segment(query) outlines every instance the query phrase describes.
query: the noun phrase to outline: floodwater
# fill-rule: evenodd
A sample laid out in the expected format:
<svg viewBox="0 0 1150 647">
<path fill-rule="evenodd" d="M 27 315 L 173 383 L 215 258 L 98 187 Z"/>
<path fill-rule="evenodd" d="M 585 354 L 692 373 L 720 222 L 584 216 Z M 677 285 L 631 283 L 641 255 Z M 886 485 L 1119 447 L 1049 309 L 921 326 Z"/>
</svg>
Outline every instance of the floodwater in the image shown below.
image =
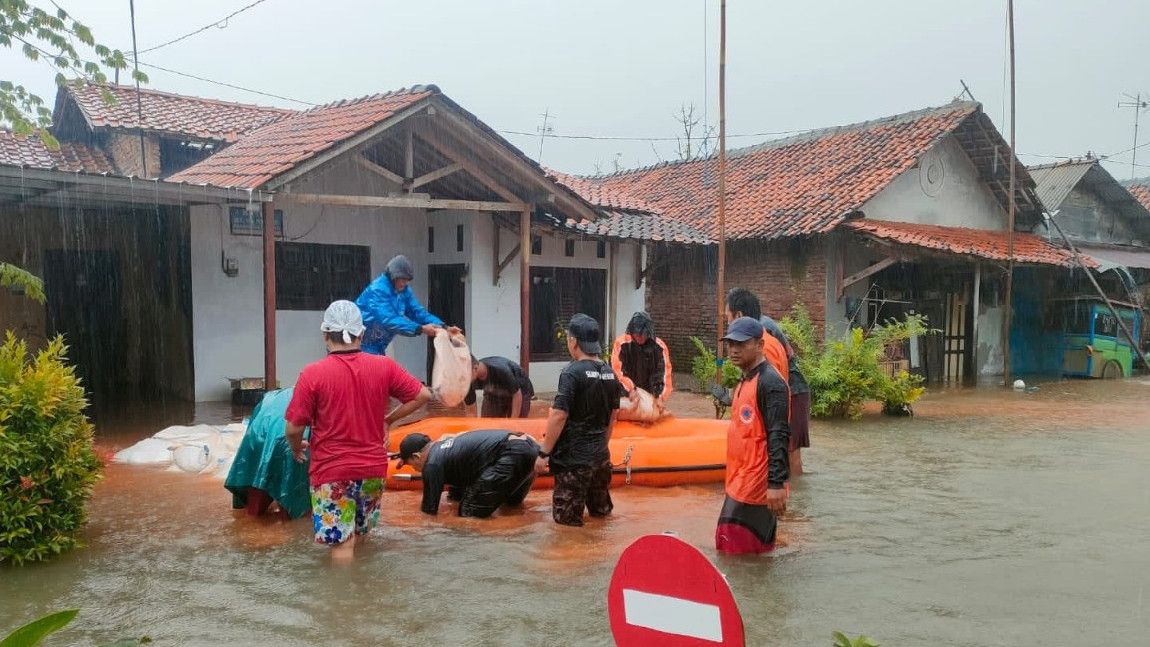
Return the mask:
<svg viewBox="0 0 1150 647">
<path fill-rule="evenodd" d="M 578 530 L 552 525 L 546 493 L 533 492 L 524 510 L 487 521 L 422 517 L 415 492 L 387 493 L 382 524 L 358 550 L 356 563 L 343 569 L 331 567 L 324 549 L 309 544 L 309 523 L 250 519 L 229 510 L 229 498 L 216 480 L 112 464 L 90 505 L 89 546 L 48 564 L 0 569 L 0 632 L 39 614 L 72 606 L 83 610 L 71 628 L 48 641 L 48 645 L 89 645 L 124 636 L 150 635 L 157 645 L 611 645 L 604 598 L 614 561 L 627 544 L 641 535 L 671 530 L 705 551 L 727 575 L 744 616 L 750 645 L 829 645 L 832 630 L 866 634 L 885 645 L 1146 645 L 1150 617 L 1150 379 L 1052 383 L 1031 394 L 989 389 L 933 392 L 918 404 L 912 420 L 869 415 L 860 423 L 816 423 L 805 459 L 809 474 L 795 481 L 777 556 L 757 558 L 721 558 L 710 547 L 721 496 L 718 486 L 662 489 L 619 488 L 613 517 Z M 159 428 L 137 422 L 103 423 L 101 441 L 116 448 Z"/>
</svg>

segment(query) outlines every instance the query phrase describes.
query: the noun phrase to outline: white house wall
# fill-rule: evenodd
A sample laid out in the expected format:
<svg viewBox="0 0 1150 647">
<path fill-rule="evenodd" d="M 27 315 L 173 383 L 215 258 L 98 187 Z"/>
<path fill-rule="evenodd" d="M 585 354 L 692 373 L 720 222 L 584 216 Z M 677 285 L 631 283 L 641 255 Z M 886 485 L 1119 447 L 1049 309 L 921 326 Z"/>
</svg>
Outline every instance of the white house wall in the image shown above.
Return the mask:
<svg viewBox="0 0 1150 647">
<path fill-rule="evenodd" d="M 868 219 L 994 230 L 1006 230 L 1006 214 L 980 177 L 974 165 L 953 136 L 949 135 L 919 161 L 937 159 L 945 170 L 941 184 L 932 196 L 926 192 L 920 179 L 921 164 L 904 172 L 860 208 Z"/>
<path fill-rule="evenodd" d="M 263 314 L 262 243 L 260 236 L 231 236 L 227 210 L 216 206 L 193 206 L 191 216 L 191 256 L 196 401 L 223 401 L 230 396 L 228 377 L 263 376 Z M 388 260 L 396 254 L 405 253 L 416 267 L 416 279 L 411 285 L 421 301 L 425 302 L 427 255 L 427 215 L 421 210 L 336 207 L 279 202 L 275 208 L 284 210 L 284 239 L 294 242 L 359 245 L 370 246 L 371 279 L 382 273 Z M 277 315 L 277 375 L 282 386 L 291 386 L 304 365 L 323 356 L 324 346 L 318 329 L 323 311 L 278 310 Z M 317 177 L 295 182 L 292 189 L 301 192 L 376 194 L 394 189 L 375 177 L 341 163 Z M 425 339 L 398 337 L 388 352 L 419 378 L 425 377 Z M 220 256 L 237 260 L 240 274 L 233 278 L 223 274 Z"/>
</svg>

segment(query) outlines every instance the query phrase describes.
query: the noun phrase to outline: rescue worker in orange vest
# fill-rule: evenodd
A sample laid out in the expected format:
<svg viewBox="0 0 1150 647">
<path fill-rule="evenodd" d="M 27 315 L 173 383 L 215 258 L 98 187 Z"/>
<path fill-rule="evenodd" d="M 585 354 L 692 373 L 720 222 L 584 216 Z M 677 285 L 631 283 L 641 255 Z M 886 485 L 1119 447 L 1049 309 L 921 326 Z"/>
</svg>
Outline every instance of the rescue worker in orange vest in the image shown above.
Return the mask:
<svg viewBox="0 0 1150 647">
<path fill-rule="evenodd" d="M 639 388 L 665 401 L 672 391 L 672 368 L 667 345 L 655 335 L 653 319 L 645 312 L 635 312 L 627 326 L 626 332 L 615 339 L 611 354 L 611 364 L 617 377 L 632 399 L 636 398 L 635 388 Z"/>
<path fill-rule="evenodd" d="M 725 496 L 715 534 L 716 549 L 725 554 L 761 554 L 774 550 L 778 519 L 785 511 L 789 492 L 787 482 L 789 477 L 788 450 L 789 434 L 788 417 L 789 395 L 786 381 L 763 355 L 764 328 L 760 322 L 750 317 L 739 317 L 731 322 L 724 337 L 728 359 L 741 369 L 742 377 L 735 390 L 728 433 Z"/>
<path fill-rule="evenodd" d="M 734 288 L 728 292 L 725 301 L 728 324 L 738 317 L 750 317 L 761 321 L 761 307 L 758 298 L 746 288 Z M 778 339 L 771 335 L 763 335 L 763 355 L 785 380 L 790 373 L 790 369 L 786 347 Z"/>
</svg>

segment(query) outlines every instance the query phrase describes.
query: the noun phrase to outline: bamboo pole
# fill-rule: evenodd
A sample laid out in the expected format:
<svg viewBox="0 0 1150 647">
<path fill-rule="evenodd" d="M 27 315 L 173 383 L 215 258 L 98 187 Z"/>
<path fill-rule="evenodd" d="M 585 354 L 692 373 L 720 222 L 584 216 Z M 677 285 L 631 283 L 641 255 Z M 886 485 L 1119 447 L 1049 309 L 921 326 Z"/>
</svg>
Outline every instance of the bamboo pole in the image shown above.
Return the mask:
<svg viewBox="0 0 1150 647">
<path fill-rule="evenodd" d="M 264 202 L 262 206 L 263 227 L 262 232 L 262 239 L 264 294 L 264 390 L 269 391 L 277 389 L 276 371 L 276 275 L 274 207 L 273 202 Z"/>
<path fill-rule="evenodd" d="M 1008 259 L 1005 296 L 1005 315 L 1003 321 L 1003 333 L 1004 355 L 1003 359 L 1004 375 L 1004 385 L 1010 388 L 1012 375 L 1011 348 L 1010 338 L 1013 310 L 1014 248 L 1014 235 L 1016 210 L 1015 195 L 1016 185 L 1015 138 L 1016 108 L 1014 15 L 1013 0 L 1008 0 L 1008 20 L 1010 76 L 1010 133 L 1008 225 L 1007 237 L 1008 245 Z"/>
<path fill-rule="evenodd" d="M 721 350 L 725 316 L 725 281 L 726 259 L 725 219 L 726 203 L 726 157 L 725 134 L 725 64 L 726 42 L 726 0 L 721 0 L 720 32 L 719 81 L 719 129 L 718 152 L 719 165 L 718 172 L 718 221 L 717 225 L 718 237 L 717 308 L 716 331 L 716 355 L 721 357 Z M 716 366 L 715 380 L 717 385 L 722 383 L 722 371 Z"/>
</svg>

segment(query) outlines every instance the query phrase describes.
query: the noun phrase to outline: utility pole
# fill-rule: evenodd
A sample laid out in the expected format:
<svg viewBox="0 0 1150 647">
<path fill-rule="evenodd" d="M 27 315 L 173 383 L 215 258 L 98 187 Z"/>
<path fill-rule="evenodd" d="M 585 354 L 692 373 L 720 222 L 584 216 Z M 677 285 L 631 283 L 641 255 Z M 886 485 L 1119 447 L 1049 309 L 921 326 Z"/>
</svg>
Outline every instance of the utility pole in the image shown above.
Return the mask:
<svg viewBox="0 0 1150 647">
<path fill-rule="evenodd" d="M 1150 106 L 1150 101 L 1142 100 L 1140 91 L 1135 97 L 1128 94 L 1124 94 L 1128 101 L 1119 100 L 1118 107 L 1123 108 L 1129 107 L 1134 109 L 1134 140 L 1132 149 L 1131 176 L 1132 180 L 1137 175 L 1136 168 L 1136 158 L 1138 146 L 1138 138 L 1139 118 L 1140 114 Z"/>
<path fill-rule="evenodd" d="M 539 152 L 537 158 L 538 163 L 542 163 L 542 156 L 544 141 L 546 137 L 554 130 L 549 124 L 549 121 L 553 116 L 549 114 L 549 108 L 546 108 L 544 113 L 541 116 L 543 120 L 542 125 L 537 128 L 537 130 L 540 134 Z"/>
<path fill-rule="evenodd" d="M 1015 192 L 1016 188 L 1015 133 L 1016 116 L 1015 89 L 1015 41 L 1013 0 L 1008 0 L 1009 61 L 1010 73 L 1010 138 L 1008 210 L 1008 228 L 1007 232 L 1008 250 L 1008 260 L 1005 296 L 1005 315 L 1003 320 L 1004 374 L 1004 383 L 1008 388 L 1012 386 L 1012 372 L 1010 336 L 1013 311 L 1014 237 L 1016 207 Z"/>
<path fill-rule="evenodd" d="M 726 202 L 726 157 L 725 134 L 725 62 L 726 40 L 726 0 L 721 0 L 720 25 L 719 86 L 719 131 L 718 154 L 719 159 L 718 180 L 718 220 L 717 224 L 718 238 L 717 306 L 716 333 L 716 351 L 721 357 L 721 351 L 723 332 L 723 322 L 725 318 L 725 280 L 726 258 L 725 220 Z M 716 367 L 716 383 L 722 385 L 722 367 Z"/>
</svg>

